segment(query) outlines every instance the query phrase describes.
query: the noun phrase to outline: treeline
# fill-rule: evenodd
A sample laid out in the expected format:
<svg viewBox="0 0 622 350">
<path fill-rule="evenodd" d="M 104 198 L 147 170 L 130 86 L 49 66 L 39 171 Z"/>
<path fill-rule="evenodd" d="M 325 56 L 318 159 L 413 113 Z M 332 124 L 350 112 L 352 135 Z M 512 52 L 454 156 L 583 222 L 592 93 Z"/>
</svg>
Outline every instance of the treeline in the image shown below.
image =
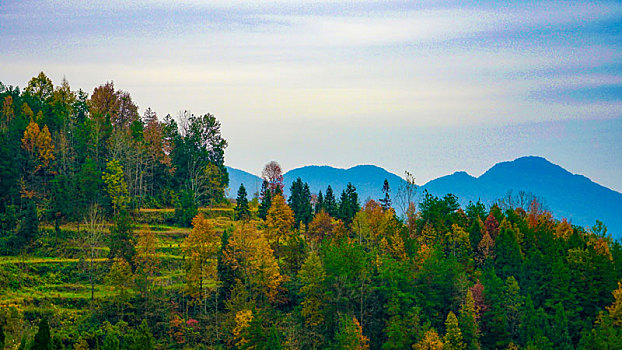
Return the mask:
<svg viewBox="0 0 622 350">
<path fill-rule="evenodd" d="M 96 87 L 90 95 L 82 90 L 73 91 L 65 79 L 56 87 L 43 72 L 29 81 L 25 89 L 0 84 L 0 155 L 0 215 L 2 235 L 2 251 L 6 254 L 21 250 L 32 240 L 34 216 L 57 223 L 57 228 L 63 221 L 81 221 L 89 209 L 95 205 L 103 207 L 109 215 L 118 215 L 113 208 L 121 203 L 130 210 L 146 207 L 155 208 L 176 206 L 184 209 L 216 204 L 224 201 L 224 190 L 228 183 L 228 175 L 224 163 L 224 152 L 227 145 L 220 132 L 220 122 L 211 114 L 196 116 L 184 111 L 175 119 L 168 114 L 160 121 L 154 111 L 148 107 L 141 116 L 129 93 L 115 88 L 112 81 Z M 179 222 L 188 225 L 192 216 L 180 210 Z M 113 174 L 122 174 L 122 179 L 114 178 Z"/>
</svg>

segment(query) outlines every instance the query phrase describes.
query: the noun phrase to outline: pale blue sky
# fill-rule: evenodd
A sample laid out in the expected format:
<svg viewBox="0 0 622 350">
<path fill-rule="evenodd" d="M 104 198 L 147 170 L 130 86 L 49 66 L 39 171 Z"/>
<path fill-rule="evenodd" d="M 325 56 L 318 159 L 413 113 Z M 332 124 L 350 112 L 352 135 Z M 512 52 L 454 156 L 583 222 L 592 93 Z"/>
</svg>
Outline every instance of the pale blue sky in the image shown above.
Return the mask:
<svg viewBox="0 0 622 350">
<path fill-rule="evenodd" d="M 257 173 L 268 160 L 278 160 L 286 170 L 308 164 L 327 164 L 345 168 L 362 163 L 379 165 L 399 175 L 408 169 L 420 183 L 461 169 L 477 176 L 497 162 L 536 154 L 611 188 L 622 191 L 622 4 L 618 1 L 420 1 L 363 2 L 303 1 L 146 1 L 12 1 L 0 0 L 0 82 L 22 86 L 42 69 L 56 84 L 65 76 L 74 88 L 91 89 L 112 79 L 116 87 L 130 92 L 142 111 L 150 106 L 161 116 L 187 109 L 197 114 L 211 112 L 222 122 L 223 134 L 230 144 L 225 156 L 228 165 Z"/>
</svg>

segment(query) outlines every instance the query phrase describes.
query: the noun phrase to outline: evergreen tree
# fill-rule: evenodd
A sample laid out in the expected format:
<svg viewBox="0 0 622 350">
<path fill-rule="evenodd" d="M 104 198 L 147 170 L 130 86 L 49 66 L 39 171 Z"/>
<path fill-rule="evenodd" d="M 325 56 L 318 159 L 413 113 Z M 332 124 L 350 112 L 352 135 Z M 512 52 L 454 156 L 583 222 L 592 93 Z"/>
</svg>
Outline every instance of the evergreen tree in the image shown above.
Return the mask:
<svg viewBox="0 0 622 350">
<path fill-rule="evenodd" d="M 349 182 L 346 189 L 342 192 L 339 205 L 339 217 L 349 228 L 356 214 L 360 209 L 360 204 L 358 199 L 358 195 L 354 186 Z"/>
<path fill-rule="evenodd" d="M 312 218 L 311 213 L 311 197 L 308 185 L 302 182 L 301 178 L 299 176 L 296 181 L 293 182 L 290 188 L 290 195 L 288 199 L 288 203 L 294 214 L 295 221 L 294 222 L 294 228 L 299 229 L 301 221 L 306 227 Z"/>
<path fill-rule="evenodd" d="M 326 194 L 324 200 L 324 206 L 326 213 L 328 213 L 331 217 L 335 218 L 339 218 L 338 211 L 338 205 L 332 189 L 330 185 L 328 185 L 326 192 Z"/>
<path fill-rule="evenodd" d="M 109 259 L 122 258 L 128 262 L 132 262 L 135 254 L 135 247 L 133 233 L 133 227 L 131 218 L 129 214 L 126 210 L 121 210 L 113 219 L 113 224 L 110 228 L 110 232 Z"/>
<path fill-rule="evenodd" d="M 316 203 L 314 209 L 314 214 L 316 215 L 324 209 L 325 211 L 324 204 L 324 197 L 321 190 L 320 190 L 317 196 Z"/>
<path fill-rule="evenodd" d="M 232 268 L 225 258 L 225 252 L 228 248 L 230 238 L 235 227 L 231 226 L 224 229 L 221 239 L 220 249 L 217 254 L 217 271 L 218 281 L 222 282 L 219 292 L 219 299 L 222 304 L 225 300 L 229 300 L 231 295 L 231 291 L 235 284 L 235 280 L 240 278 L 238 271 Z"/>
<path fill-rule="evenodd" d="M 37 213 L 36 202 L 32 199 L 26 200 L 25 209 L 21 218 L 18 229 L 16 239 L 15 237 L 14 245 L 17 251 L 19 251 L 23 249 L 29 244 L 33 241 L 38 234 L 39 230 L 39 221 Z"/>
<path fill-rule="evenodd" d="M 4 328 L 2 323 L 0 323 L 0 349 L 4 349 L 5 343 L 5 337 Z"/>
<path fill-rule="evenodd" d="M 155 348 L 155 341 L 150 329 L 147 323 L 147 321 L 143 319 L 141 323 L 137 329 L 131 332 L 128 338 L 128 350 L 151 350 Z"/>
<path fill-rule="evenodd" d="M 391 204 L 390 191 L 389 183 L 387 179 L 385 179 L 384 182 L 382 190 L 384 197 L 380 199 L 379 200 L 384 210 L 387 210 L 391 208 Z"/>
<path fill-rule="evenodd" d="M 258 217 L 262 219 L 262 220 L 266 220 L 268 212 L 271 206 L 272 198 L 272 192 L 270 189 L 268 181 L 264 180 L 262 184 L 260 195 L 261 202 L 258 209 Z"/>
<path fill-rule="evenodd" d="M 475 305 L 472 293 L 470 289 L 468 289 L 466 298 L 460 309 L 458 318 L 464 341 L 467 350 L 477 350 L 480 348 L 479 341 L 479 331 L 477 323 Z"/>
<path fill-rule="evenodd" d="M 50 330 L 47 318 L 45 317 L 40 320 L 40 321 L 38 330 L 34 338 L 31 350 L 50 350 L 51 346 L 51 341 Z"/>
<path fill-rule="evenodd" d="M 557 349 L 568 350 L 573 348 L 572 343 L 568 329 L 568 319 L 566 313 L 562 304 L 558 302 L 554 307 L 555 313 L 552 320 L 550 327 L 547 328 L 548 332 L 548 337 L 551 341 L 555 345 Z"/>
<path fill-rule="evenodd" d="M 176 223 L 181 226 L 185 227 L 189 227 L 191 223 L 193 218 L 198 214 L 198 208 L 192 192 L 188 190 L 182 190 L 179 197 L 176 202 L 174 215 Z"/>
<path fill-rule="evenodd" d="M 248 203 L 247 194 L 246 190 L 243 184 L 240 184 L 237 195 L 236 202 L 236 206 L 234 210 L 235 216 L 235 220 L 250 220 L 250 211 Z"/>
<path fill-rule="evenodd" d="M 444 339 L 444 350 L 464 350 L 466 347 L 463 341 L 462 333 L 460 329 L 456 315 L 450 311 L 446 319 L 445 323 L 445 327 L 446 331 Z"/>
</svg>

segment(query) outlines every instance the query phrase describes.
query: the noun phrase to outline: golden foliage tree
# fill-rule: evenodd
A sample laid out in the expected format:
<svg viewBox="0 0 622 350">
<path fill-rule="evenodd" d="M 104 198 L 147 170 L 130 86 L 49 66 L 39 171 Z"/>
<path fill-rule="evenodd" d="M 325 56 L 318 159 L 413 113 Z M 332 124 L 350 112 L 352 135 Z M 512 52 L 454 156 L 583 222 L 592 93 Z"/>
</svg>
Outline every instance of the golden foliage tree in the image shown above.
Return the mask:
<svg viewBox="0 0 622 350">
<path fill-rule="evenodd" d="M 216 255 L 220 248 L 221 240 L 220 236 L 215 230 L 213 226 L 207 218 L 200 212 L 192 221 L 193 229 L 189 236 L 182 242 L 182 249 L 186 257 L 187 270 L 186 275 L 186 280 L 188 293 L 193 297 L 204 301 L 204 306 L 206 307 L 205 299 L 206 299 L 208 290 L 207 282 L 211 281 L 214 287 L 217 276 L 217 264 Z"/>
<path fill-rule="evenodd" d="M 425 332 L 423 338 L 418 342 L 413 345 L 413 350 L 443 350 L 444 346 L 443 342 L 434 328 L 430 328 L 429 330 Z"/>
<path fill-rule="evenodd" d="M 242 277 L 244 283 L 249 291 L 257 296 L 267 299 L 271 302 L 275 301 L 280 287 L 284 279 L 280 272 L 279 267 L 273 253 L 273 251 L 264 235 L 257 231 L 254 226 L 246 223 L 240 223 L 235 229 L 230 239 L 227 249 L 224 254 L 224 259 L 233 269 L 238 271 Z"/>
<path fill-rule="evenodd" d="M 294 224 L 294 214 L 290 207 L 287 204 L 283 196 L 277 194 L 272 199 L 272 203 L 267 215 L 266 221 L 270 241 L 274 246 L 277 257 L 279 257 L 280 249 L 280 241 L 285 239 L 291 232 Z"/>
</svg>

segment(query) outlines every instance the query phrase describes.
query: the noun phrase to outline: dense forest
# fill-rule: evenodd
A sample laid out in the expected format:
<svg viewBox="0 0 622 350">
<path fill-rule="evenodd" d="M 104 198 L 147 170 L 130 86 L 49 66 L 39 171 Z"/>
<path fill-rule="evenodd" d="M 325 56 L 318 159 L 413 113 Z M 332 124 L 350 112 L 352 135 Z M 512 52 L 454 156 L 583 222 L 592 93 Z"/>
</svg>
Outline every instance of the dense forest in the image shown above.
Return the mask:
<svg viewBox="0 0 622 350">
<path fill-rule="evenodd" d="M 0 85 L 0 349 L 546 349 L 622 349 L 622 245 L 608 235 L 606 225 L 598 221 L 590 228 L 574 226 L 562 218 L 554 218 L 533 196 L 527 201 L 502 201 L 488 208 L 477 201 L 462 208 L 453 194 L 439 198 L 424 192 L 420 203 L 413 203 L 417 188 L 411 175 L 399 189 L 380 184 L 385 197 L 361 203 L 355 187 L 349 184 L 339 195 L 329 187 L 317 194 L 300 178 L 291 185 L 287 199 L 283 194 L 283 175 L 277 162 L 265 165 L 261 193 L 250 194 L 240 185 L 236 200 L 225 198 L 229 178 L 223 160 L 227 143 L 220 133 L 220 122 L 211 114 L 196 116 L 186 111 L 160 118 L 148 107 L 141 116 L 129 93 L 116 89 L 112 81 L 95 88 L 91 94 L 72 90 L 65 79 L 56 87 L 43 72 L 29 81 L 26 88 Z M 395 201 L 408 210 L 394 211 Z"/>
</svg>

